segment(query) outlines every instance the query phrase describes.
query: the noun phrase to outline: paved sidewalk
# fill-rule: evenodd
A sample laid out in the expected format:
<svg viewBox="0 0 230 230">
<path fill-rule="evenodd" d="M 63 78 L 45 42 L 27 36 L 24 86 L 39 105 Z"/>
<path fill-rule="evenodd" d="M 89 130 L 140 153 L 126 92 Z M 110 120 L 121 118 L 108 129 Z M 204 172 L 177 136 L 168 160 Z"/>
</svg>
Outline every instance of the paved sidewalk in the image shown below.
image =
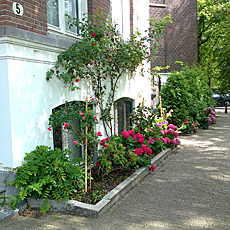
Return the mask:
<svg viewBox="0 0 230 230">
<path fill-rule="evenodd" d="M 143 229 L 166 230 L 171 229 L 180 230 L 198 230 L 202 229 L 213 230 L 230 230 L 230 206 L 229 208 L 230 197 L 230 113 L 224 115 L 224 109 L 222 109 L 222 113 L 218 113 L 217 120 L 217 124 L 212 126 L 207 130 L 199 130 L 196 134 L 181 137 L 182 144 L 177 153 L 170 156 L 164 164 L 153 174 L 149 174 L 142 183 L 130 191 L 124 198 L 101 217 L 97 219 L 91 219 L 68 215 L 53 213 L 43 215 L 39 217 L 27 216 L 26 217 L 20 216 L 10 222 L 4 223 L 0 223 L 0 229 L 10 230 L 37 229 L 68 229 L 107 230 Z"/>
</svg>

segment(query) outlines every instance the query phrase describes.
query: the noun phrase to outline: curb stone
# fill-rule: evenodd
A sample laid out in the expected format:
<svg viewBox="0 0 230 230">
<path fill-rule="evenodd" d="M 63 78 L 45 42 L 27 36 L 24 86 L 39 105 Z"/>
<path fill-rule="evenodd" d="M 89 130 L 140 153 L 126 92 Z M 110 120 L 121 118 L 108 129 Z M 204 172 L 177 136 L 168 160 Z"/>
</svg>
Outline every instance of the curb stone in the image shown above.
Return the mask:
<svg viewBox="0 0 230 230">
<path fill-rule="evenodd" d="M 69 214 L 93 218 L 97 218 L 109 209 L 126 194 L 137 184 L 145 177 L 150 173 L 150 169 L 147 167 L 142 167 L 135 172 L 129 177 L 117 186 L 106 195 L 96 205 L 88 204 L 73 200 L 70 200 L 64 203 L 53 200 L 49 200 L 51 206 L 50 211 L 57 212 L 63 212 Z M 161 152 L 151 160 L 151 164 L 154 164 L 157 169 L 167 157 L 171 154 L 176 152 L 176 150 L 166 149 Z M 42 204 L 42 200 L 33 198 L 27 198 L 27 202 L 32 208 L 36 209 L 40 209 Z"/>
</svg>

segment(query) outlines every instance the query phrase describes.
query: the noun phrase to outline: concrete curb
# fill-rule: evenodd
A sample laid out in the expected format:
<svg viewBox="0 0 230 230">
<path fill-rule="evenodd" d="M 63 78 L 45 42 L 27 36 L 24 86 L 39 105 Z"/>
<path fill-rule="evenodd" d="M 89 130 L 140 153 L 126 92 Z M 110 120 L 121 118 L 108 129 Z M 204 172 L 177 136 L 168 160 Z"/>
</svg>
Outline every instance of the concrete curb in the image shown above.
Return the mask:
<svg viewBox="0 0 230 230">
<path fill-rule="evenodd" d="M 137 184 L 145 177 L 150 173 L 150 169 L 147 167 L 142 167 L 125 180 L 106 195 L 102 199 L 102 200 L 95 205 L 88 204 L 80 202 L 73 200 L 68 201 L 64 203 L 58 202 L 54 200 L 49 200 L 51 207 L 50 211 L 58 212 L 62 212 L 70 214 L 75 215 L 93 218 L 97 218 L 109 209 L 126 194 Z M 151 160 L 151 164 L 154 164 L 157 169 L 160 165 L 168 156 L 174 152 L 174 150 L 166 149 L 161 152 Z M 30 206 L 35 209 L 40 209 L 42 204 L 42 200 L 33 198 L 27 198 L 27 201 Z"/>
</svg>

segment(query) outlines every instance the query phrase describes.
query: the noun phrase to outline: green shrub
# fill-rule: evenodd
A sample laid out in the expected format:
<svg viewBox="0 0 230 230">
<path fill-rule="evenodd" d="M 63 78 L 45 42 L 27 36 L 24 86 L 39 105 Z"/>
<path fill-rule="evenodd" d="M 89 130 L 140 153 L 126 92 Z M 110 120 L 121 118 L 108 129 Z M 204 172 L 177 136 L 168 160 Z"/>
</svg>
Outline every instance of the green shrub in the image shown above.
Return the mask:
<svg viewBox="0 0 230 230">
<path fill-rule="evenodd" d="M 200 67 L 192 67 L 194 68 L 184 67 L 181 72 L 176 72 L 170 73 L 166 83 L 162 88 L 161 92 L 162 100 L 162 106 L 168 110 L 173 109 L 173 113 L 170 121 L 174 124 L 178 126 L 182 126 L 184 119 L 188 120 L 192 122 L 196 122 L 197 120 L 201 119 L 200 114 L 204 108 L 206 108 L 209 106 L 213 106 L 213 101 L 211 98 L 211 90 L 210 90 L 207 82 L 207 78 L 204 74 Z"/>
<path fill-rule="evenodd" d="M 52 149 L 46 146 L 37 146 L 35 150 L 27 153 L 21 166 L 16 169 L 16 177 L 15 181 L 10 182 L 10 185 L 14 185 L 16 187 L 20 187 L 20 192 L 14 196 L 12 201 L 8 202 L 14 209 L 18 203 L 23 200 L 27 197 L 40 198 L 43 200 L 43 205 L 41 209 L 44 212 L 48 211 L 49 207 L 48 199 L 54 199 L 58 201 L 65 201 L 71 199 L 72 195 L 77 193 L 83 188 L 84 184 L 84 170 L 80 166 L 80 162 L 76 159 L 70 161 L 68 156 L 71 155 L 71 151 L 67 150 L 63 151 L 59 149 L 52 150 Z"/>
</svg>

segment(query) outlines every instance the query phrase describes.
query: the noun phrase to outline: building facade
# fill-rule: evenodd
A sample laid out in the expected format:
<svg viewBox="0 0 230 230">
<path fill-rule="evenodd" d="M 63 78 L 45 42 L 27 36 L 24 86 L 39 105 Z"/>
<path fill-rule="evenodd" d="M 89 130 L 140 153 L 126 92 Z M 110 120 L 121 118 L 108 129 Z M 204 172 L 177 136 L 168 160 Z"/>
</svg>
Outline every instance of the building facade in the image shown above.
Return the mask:
<svg viewBox="0 0 230 230">
<path fill-rule="evenodd" d="M 77 29 L 69 29 L 64 15 L 67 13 L 73 17 L 82 18 L 85 13 L 94 14 L 98 11 L 98 8 L 102 8 L 104 13 L 110 15 L 117 24 L 125 39 L 128 39 L 133 28 L 139 28 L 143 33 L 149 26 L 148 17 L 159 19 L 168 14 L 172 14 L 173 24 L 167 25 L 166 34 L 162 39 L 160 50 L 153 65 L 171 65 L 178 60 L 190 65 L 197 61 L 196 24 L 196 0 L 155 1 L 143 0 L 61 0 L 0 0 L 0 105 L 1 109 L 0 114 L 0 162 L 6 167 L 17 167 L 22 163 L 25 153 L 34 150 L 37 145 L 54 146 L 53 134 L 47 130 L 49 116 L 53 109 L 61 105 L 66 101 L 84 101 L 87 93 L 87 86 L 82 83 L 80 92 L 71 92 L 57 79 L 47 82 L 46 73 L 55 63 L 58 54 L 66 49 L 77 40 Z M 139 104 L 144 98 L 146 105 L 151 105 L 153 101 L 151 96 L 152 90 L 150 75 L 145 77 L 137 76 L 131 80 L 124 76 L 116 96 L 117 104 L 126 105 L 123 114 L 129 114 L 131 107 Z M 124 127 L 128 126 L 130 120 L 126 119 Z M 100 124 L 96 129 L 101 130 Z M 120 130 L 119 124 L 115 129 Z M 149 65 L 144 66 L 149 69 Z"/>
</svg>

